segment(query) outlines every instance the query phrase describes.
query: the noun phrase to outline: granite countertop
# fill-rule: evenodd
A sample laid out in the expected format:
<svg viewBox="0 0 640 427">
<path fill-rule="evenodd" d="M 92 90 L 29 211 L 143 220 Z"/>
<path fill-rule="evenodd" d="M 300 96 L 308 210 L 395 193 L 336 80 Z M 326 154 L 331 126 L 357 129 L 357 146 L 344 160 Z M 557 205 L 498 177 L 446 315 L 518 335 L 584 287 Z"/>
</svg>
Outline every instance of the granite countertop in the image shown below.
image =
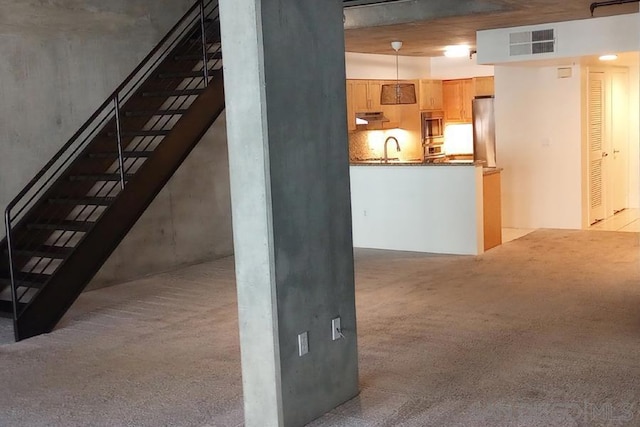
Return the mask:
<svg viewBox="0 0 640 427">
<path fill-rule="evenodd" d="M 350 161 L 350 166 L 430 166 L 481 166 L 484 162 L 480 161 L 466 160 L 449 160 L 441 162 L 425 162 L 421 160 L 411 160 L 407 161 L 391 160 L 386 163 L 384 163 L 379 160 L 364 160 L 360 161 Z"/>
<path fill-rule="evenodd" d="M 484 167 L 483 170 L 483 174 L 484 176 L 491 175 L 499 173 L 504 169 L 502 168 L 494 167 L 488 168 L 490 167 Z"/>
</svg>

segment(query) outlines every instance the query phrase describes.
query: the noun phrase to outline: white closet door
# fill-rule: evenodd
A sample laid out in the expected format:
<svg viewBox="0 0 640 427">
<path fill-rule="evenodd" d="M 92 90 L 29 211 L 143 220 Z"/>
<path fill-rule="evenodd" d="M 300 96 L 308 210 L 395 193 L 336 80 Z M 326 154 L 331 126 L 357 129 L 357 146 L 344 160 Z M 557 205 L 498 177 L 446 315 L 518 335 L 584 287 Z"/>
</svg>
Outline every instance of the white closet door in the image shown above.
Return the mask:
<svg viewBox="0 0 640 427">
<path fill-rule="evenodd" d="M 592 224 L 605 218 L 605 191 L 604 187 L 605 161 L 607 154 L 604 150 L 605 148 L 605 86 L 604 73 L 596 72 L 589 72 L 589 79 L 588 108 L 589 123 L 588 134 L 588 145 L 589 149 L 588 162 L 589 194 L 589 222 Z"/>
</svg>

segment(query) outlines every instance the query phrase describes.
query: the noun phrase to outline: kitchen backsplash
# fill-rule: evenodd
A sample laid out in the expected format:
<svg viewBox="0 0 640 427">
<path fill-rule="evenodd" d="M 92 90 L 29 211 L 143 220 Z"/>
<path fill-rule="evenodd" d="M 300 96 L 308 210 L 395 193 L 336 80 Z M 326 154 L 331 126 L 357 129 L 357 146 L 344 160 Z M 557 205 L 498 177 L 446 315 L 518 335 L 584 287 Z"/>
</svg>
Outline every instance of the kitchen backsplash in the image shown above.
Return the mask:
<svg viewBox="0 0 640 427">
<path fill-rule="evenodd" d="M 384 153 L 384 143 L 387 138 L 392 136 L 398 139 L 402 151 L 397 152 L 395 142 L 391 141 L 388 143 L 387 152 L 389 158 L 398 158 L 401 160 L 412 160 L 422 158 L 423 153 L 419 137 L 413 132 L 401 129 L 392 129 L 388 130 L 375 130 L 351 132 L 349 135 L 349 156 L 351 161 L 383 157 Z"/>
<path fill-rule="evenodd" d="M 444 147 L 445 153 L 449 155 L 462 154 L 468 154 L 473 153 L 473 124 L 450 124 L 445 127 L 445 142 Z"/>
</svg>

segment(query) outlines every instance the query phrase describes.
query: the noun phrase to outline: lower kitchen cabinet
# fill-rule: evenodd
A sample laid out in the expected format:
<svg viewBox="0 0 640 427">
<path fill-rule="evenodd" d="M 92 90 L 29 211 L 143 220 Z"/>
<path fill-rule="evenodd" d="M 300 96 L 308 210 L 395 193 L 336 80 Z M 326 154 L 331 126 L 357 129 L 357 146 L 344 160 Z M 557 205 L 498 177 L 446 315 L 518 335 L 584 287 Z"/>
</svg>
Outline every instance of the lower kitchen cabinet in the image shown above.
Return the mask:
<svg viewBox="0 0 640 427">
<path fill-rule="evenodd" d="M 501 208 L 501 182 L 499 169 L 498 170 L 485 171 L 483 175 L 483 215 L 484 237 L 484 251 L 502 244 L 502 231 Z"/>
</svg>

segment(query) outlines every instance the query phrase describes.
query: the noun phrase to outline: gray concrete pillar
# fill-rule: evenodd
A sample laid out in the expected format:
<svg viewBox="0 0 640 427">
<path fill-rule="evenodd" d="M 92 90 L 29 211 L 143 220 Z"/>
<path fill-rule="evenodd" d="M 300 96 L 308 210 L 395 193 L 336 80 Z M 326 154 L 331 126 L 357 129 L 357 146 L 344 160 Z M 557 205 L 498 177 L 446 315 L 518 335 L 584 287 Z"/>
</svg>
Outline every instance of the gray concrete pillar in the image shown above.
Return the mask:
<svg viewBox="0 0 640 427">
<path fill-rule="evenodd" d="M 305 424 L 356 395 L 358 375 L 346 116 L 343 20 L 341 0 L 220 0 L 237 281 L 246 426 L 296 426 Z M 332 340 L 331 320 L 339 316 L 345 338 Z M 309 353 L 299 356 L 298 335 L 308 333 Z"/>
</svg>

